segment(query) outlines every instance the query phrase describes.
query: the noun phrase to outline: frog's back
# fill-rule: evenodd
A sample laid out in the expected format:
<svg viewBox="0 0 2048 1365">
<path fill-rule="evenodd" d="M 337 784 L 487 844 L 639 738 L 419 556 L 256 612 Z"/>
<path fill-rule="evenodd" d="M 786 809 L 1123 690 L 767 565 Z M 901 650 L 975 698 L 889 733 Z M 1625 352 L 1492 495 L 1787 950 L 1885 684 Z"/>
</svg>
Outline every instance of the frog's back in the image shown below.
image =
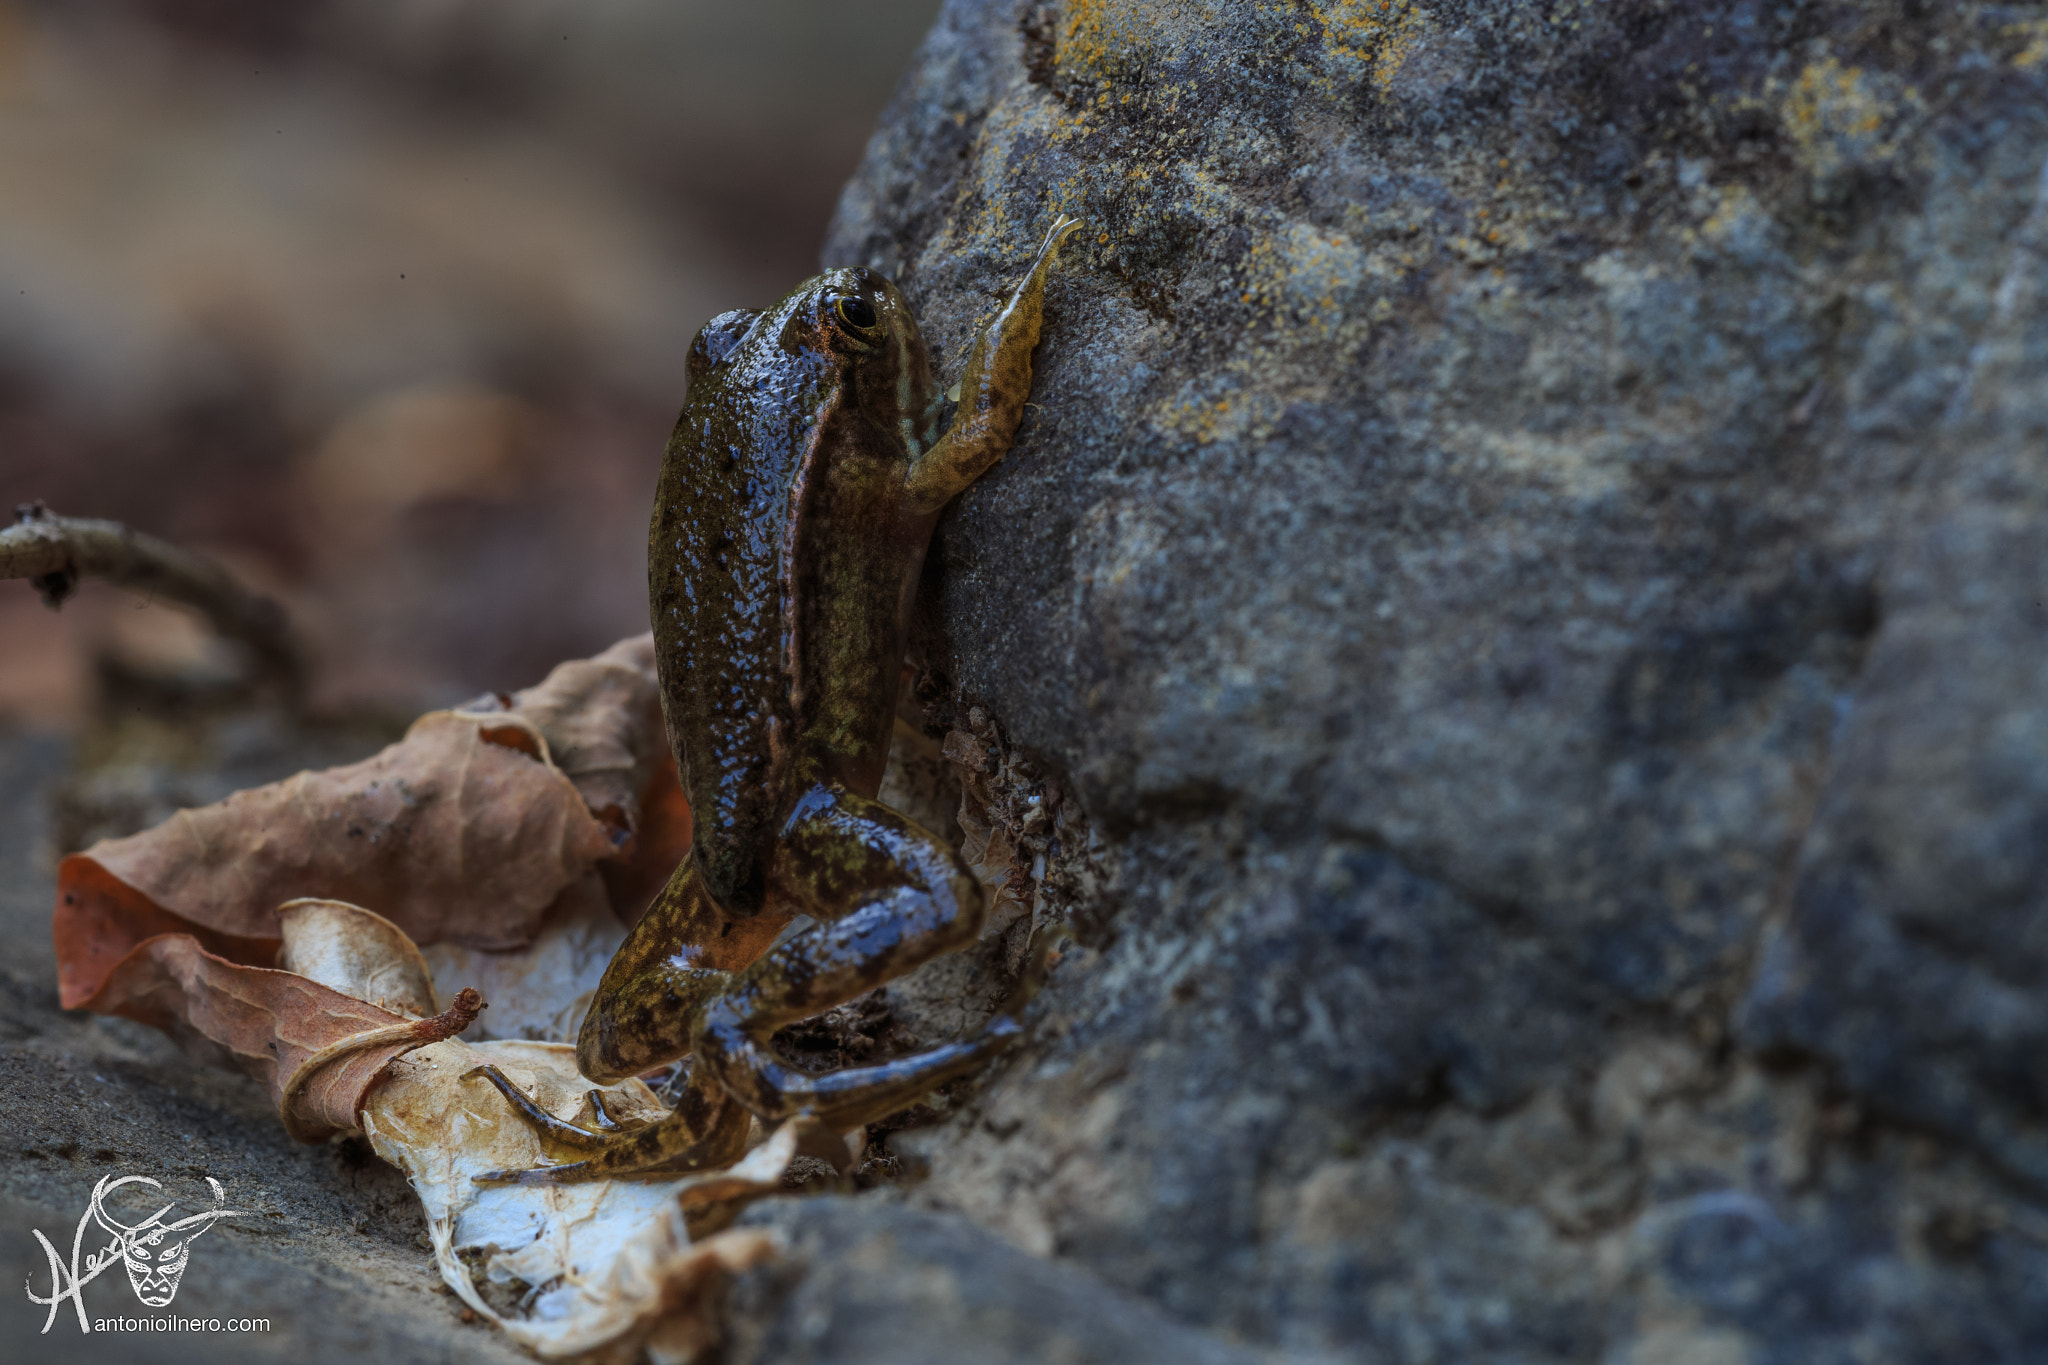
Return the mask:
<svg viewBox="0 0 2048 1365">
<path fill-rule="evenodd" d="M 905 461 L 900 449 L 877 452 L 852 395 L 845 357 L 788 340 L 800 336 L 817 291 L 800 290 L 763 314 L 728 314 L 707 326 L 693 353 L 691 391 L 664 458 L 650 530 L 650 601 L 666 720 L 692 805 L 696 857 L 711 892 L 732 911 L 748 914 L 762 903 L 765 854 L 821 731 L 868 728 L 877 705 L 885 728 L 893 691 L 877 694 L 877 677 L 901 667 L 895 615 L 902 568 L 893 532 Z M 871 742 L 852 734 L 842 744 Z"/>
</svg>

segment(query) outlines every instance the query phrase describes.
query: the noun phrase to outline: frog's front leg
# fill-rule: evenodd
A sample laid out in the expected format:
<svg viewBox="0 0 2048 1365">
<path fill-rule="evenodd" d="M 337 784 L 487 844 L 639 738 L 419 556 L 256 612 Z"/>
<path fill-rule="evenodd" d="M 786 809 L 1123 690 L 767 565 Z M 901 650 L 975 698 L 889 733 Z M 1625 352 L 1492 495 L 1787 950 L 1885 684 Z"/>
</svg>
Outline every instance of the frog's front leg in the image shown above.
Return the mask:
<svg viewBox="0 0 2048 1365">
<path fill-rule="evenodd" d="M 764 1121 L 775 1122 L 809 1109 L 828 1126 L 842 1132 L 900 1110 L 945 1082 L 976 1067 L 1021 1034 L 1019 1024 L 999 1017 L 974 1038 L 894 1061 L 812 1075 L 785 1064 L 768 1040 L 783 1025 L 818 1014 L 976 939 L 986 911 L 980 887 L 959 857 L 935 836 L 881 803 L 823 783 L 799 800 L 781 835 L 768 878 L 775 893 L 802 906 L 822 923 L 772 949 L 707 1004 L 693 1038 L 694 1066 L 716 1075 L 730 1093 Z"/>
<path fill-rule="evenodd" d="M 976 340 L 959 386 L 959 407 L 952 425 L 930 449 L 915 459 L 906 481 L 908 512 L 915 517 L 933 514 L 987 471 L 1010 448 L 1032 385 L 1031 356 L 1040 336 L 1045 281 L 1063 241 L 1082 225 L 1079 219 L 1059 217 L 1049 231 L 1034 262 L 1001 311 Z"/>
</svg>

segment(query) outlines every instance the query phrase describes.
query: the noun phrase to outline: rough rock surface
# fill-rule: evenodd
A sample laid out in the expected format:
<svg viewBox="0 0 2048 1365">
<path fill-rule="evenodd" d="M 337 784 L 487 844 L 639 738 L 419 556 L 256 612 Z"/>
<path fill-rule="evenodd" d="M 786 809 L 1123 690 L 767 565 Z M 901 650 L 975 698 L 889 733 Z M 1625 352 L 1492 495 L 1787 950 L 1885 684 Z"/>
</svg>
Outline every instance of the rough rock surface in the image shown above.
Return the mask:
<svg viewBox="0 0 2048 1365">
<path fill-rule="evenodd" d="M 958 1221 L 870 1201 L 822 1198 L 759 1205 L 744 1217 L 751 1225 L 775 1227 L 787 1241 L 787 1252 L 773 1268 L 744 1282 L 727 1302 L 726 1365 L 798 1365 L 853 1360 L 905 1365 L 1043 1365 L 1253 1365 L 1254 1358 L 1171 1321 L 1155 1308 L 1115 1291 L 1076 1268 L 1032 1257 Z"/>
<path fill-rule="evenodd" d="M 824 260 L 880 266 L 917 305 L 949 373 L 1056 210 L 1088 220 L 1051 289 L 1034 411 L 1014 452 L 950 512 L 932 554 L 922 638 L 926 722 L 975 763 L 1040 878 L 1022 892 L 1083 932 L 1039 1003 L 1037 1035 L 948 1125 L 916 1143 L 931 1172 L 909 1199 L 1099 1280 L 1223 1341 L 1366 1361 L 2012 1361 L 2048 1348 L 2048 266 L 2048 22 L 2034 6 L 1823 0 L 1247 3 L 952 0 L 845 195 Z M 783 1312 L 856 1313 L 874 1288 L 790 1289 Z M 858 1333 L 803 1360 L 875 1360 Z"/>
</svg>

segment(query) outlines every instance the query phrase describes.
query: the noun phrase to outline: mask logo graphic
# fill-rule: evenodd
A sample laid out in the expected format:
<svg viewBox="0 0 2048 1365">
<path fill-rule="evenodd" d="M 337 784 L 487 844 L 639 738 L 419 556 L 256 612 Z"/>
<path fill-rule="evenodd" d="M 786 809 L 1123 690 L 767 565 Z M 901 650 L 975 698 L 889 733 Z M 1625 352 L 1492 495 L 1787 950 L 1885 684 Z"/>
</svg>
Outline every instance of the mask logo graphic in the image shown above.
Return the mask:
<svg viewBox="0 0 2048 1365">
<path fill-rule="evenodd" d="M 50 1307 L 43 1329 L 47 1333 L 64 1301 L 72 1302 L 82 1332 L 92 1331 L 83 1304 L 83 1287 L 118 1261 L 123 1264 L 136 1297 L 145 1307 L 160 1308 L 172 1304 L 189 1261 L 191 1243 L 222 1218 L 242 1216 L 242 1212 L 222 1207 L 226 1191 L 213 1177 L 206 1178 L 213 1195 L 212 1207 L 173 1221 L 166 1221 L 178 1206 L 168 1203 L 137 1223 L 125 1223 L 106 1210 L 106 1199 L 122 1187 L 135 1184 L 161 1189 L 160 1182 L 146 1176 L 103 1177 L 95 1186 L 86 1214 L 79 1220 L 68 1265 L 39 1229 L 33 1233 L 47 1255 L 52 1283 L 50 1296 L 36 1295 L 31 1281 L 28 1294 L 33 1303 Z M 113 1238 L 99 1251 L 82 1255 L 88 1226 L 95 1223 Z"/>
<path fill-rule="evenodd" d="M 171 1305 L 189 1259 L 190 1243 L 212 1226 L 212 1219 L 203 1214 L 196 1226 L 187 1221 L 171 1226 L 131 1226 L 116 1222 L 96 1203 L 92 1210 L 101 1226 L 113 1233 L 121 1248 L 130 1283 L 140 1303 L 153 1308 Z"/>
</svg>

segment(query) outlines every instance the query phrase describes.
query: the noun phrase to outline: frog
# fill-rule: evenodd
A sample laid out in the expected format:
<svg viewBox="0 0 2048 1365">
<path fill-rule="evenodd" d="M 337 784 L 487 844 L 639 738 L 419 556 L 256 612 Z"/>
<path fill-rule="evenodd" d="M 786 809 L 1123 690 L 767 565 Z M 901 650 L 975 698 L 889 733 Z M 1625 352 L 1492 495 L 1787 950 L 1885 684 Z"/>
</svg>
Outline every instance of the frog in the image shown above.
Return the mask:
<svg viewBox="0 0 2048 1365">
<path fill-rule="evenodd" d="M 602 1086 L 688 1059 L 665 1117 L 626 1121 L 591 1090 L 587 1125 L 554 1117 L 491 1065 L 467 1073 L 493 1084 L 550 1147 L 576 1159 L 473 1177 L 481 1184 L 542 1184 L 679 1175 L 727 1166 L 744 1154 L 754 1120 L 845 1134 L 901 1110 L 1001 1053 L 1023 1034 L 1016 1011 L 999 1012 L 977 1034 L 901 1058 L 813 1075 L 787 1065 L 769 1043 L 776 1029 L 847 1002 L 979 937 L 986 909 L 981 885 L 953 847 L 877 798 L 893 734 L 907 620 L 939 513 L 1010 450 L 1029 396 L 1048 277 L 1079 219 L 1058 215 L 1007 300 L 975 337 L 958 385 L 940 393 L 915 315 L 894 283 L 866 266 L 826 270 L 765 309 L 724 312 L 698 331 L 689 353 L 686 400 L 661 464 L 649 534 L 649 596 L 664 726 L 694 819 L 689 852 L 610 959 L 577 1033 L 577 1068 Z"/>
</svg>

